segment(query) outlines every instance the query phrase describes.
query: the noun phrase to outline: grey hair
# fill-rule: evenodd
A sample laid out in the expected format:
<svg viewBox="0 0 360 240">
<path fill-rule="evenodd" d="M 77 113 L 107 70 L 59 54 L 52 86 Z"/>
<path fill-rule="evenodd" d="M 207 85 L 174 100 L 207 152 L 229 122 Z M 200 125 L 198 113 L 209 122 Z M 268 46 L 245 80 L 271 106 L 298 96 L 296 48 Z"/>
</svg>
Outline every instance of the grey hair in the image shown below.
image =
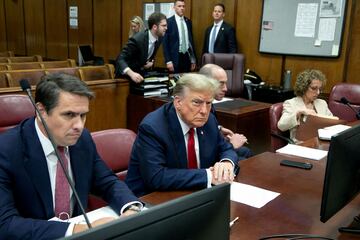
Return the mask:
<svg viewBox="0 0 360 240">
<path fill-rule="evenodd" d="M 222 70 L 224 69 L 219 66 L 215 64 L 213 64 L 209 63 L 211 64 L 206 64 L 200 68 L 199 72 L 198 73 L 206 76 L 211 78 L 215 78 L 215 72 L 218 71 Z"/>
<path fill-rule="evenodd" d="M 211 93 L 212 96 L 216 96 L 215 95 L 219 88 L 219 82 L 214 79 L 201 74 L 191 73 L 187 74 L 184 74 L 177 82 L 175 87 L 173 91 L 173 96 L 184 96 L 185 92 L 187 89 L 192 91 L 199 92 L 204 92 Z"/>
</svg>

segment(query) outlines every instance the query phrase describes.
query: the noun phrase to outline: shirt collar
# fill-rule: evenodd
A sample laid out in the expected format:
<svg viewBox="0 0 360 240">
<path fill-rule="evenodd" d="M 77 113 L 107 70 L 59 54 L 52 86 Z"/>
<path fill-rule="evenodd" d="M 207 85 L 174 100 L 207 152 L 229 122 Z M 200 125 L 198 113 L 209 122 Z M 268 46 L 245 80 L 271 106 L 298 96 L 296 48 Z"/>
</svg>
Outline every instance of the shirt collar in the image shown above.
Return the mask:
<svg viewBox="0 0 360 240">
<path fill-rule="evenodd" d="M 213 25 L 215 26 L 216 24 L 219 28 L 222 24 L 223 22 L 223 20 L 222 20 L 217 23 L 213 22 L 215 23 Z"/>
<path fill-rule="evenodd" d="M 153 43 L 158 40 L 157 39 L 157 38 L 154 37 L 150 30 L 149 31 L 149 40 L 152 44 Z"/>
<path fill-rule="evenodd" d="M 36 132 L 40 141 L 42 147 L 45 155 L 47 158 L 50 154 L 54 153 L 54 149 L 51 142 L 48 137 L 46 137 L 40 129 L 37 118 L 35 118 L 35 126 Z M 65 147 L 65 151 L 67 151 L 68 147 Z"/>
<path fill-rule="evenodd" d="M 177 116 L 181 126 L 182 130 L 184 136 L 187 134 L 190 129 L 190 127 L 181 119 L 180 115 L 176 112 Z M 196 128 L 193 129 L 196 130 Z"/>
<path fill-rule="evenodd" d="M 175 17 L 176 21 L 180 21 L 181 19 L 185 20 L 184 16 L 182 17 L 178 16 L 180 15 L 175 14 Z"/>
</svg>

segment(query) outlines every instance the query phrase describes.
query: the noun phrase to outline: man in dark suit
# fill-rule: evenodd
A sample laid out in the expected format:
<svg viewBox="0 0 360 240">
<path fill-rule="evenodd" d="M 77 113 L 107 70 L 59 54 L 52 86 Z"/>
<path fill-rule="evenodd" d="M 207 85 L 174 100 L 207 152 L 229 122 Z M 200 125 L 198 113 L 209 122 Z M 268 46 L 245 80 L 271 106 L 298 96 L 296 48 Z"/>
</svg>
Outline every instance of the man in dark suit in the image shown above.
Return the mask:
<svg viewBox="0 0 360 240">
<path fill-rule="evenodd" d="M 210 114 L 211 105 L 214 95 L 218 88 L 218 82 L 200 74 L 186 74 L 178 80 L 173 93 L 174 97 L 173 102 L 166 104 L 145 117 L 139 127 L 138 134 L 132 152 L 127 175 L 126 182 L 135 195 L 140 196 L 150 192 L 158 190 L 199 189 L 225 182 L 232 182 L 238 168 L 237 164 L 238 159 L 231 145 L 223 138 L 218 129 L 218 124 L 213 114 Z"/>
<path fill-rule="evenodd" d="M 53 146 L 50 141 L 40 118 L 36 116 L 25 120 L 16 127 L 0 135 L 0 233 L 1 239 L 55 239 L 88 229 L 87 224 L 47 221 L 55 216 L 59 218 L 75 216 L 81 214 L 79 206 L 67 181 L 60 165 Z M 42 116 L 46 122 L 70 177 L 73 181 L 81 202 L 86 210 L 89 191 L 101 195 L 117 213 L 125 215 L 133 214 L 143 206 L 125 184 L 116 177 L 99 156 L 90 134 L 84 127 L 86 116 L 89 110 L 89 102 L 93 95 L 85 83 L 76 77 L 64 74 L 55 74 L 44 77 L 36 87 L 36 103 Z M 111 219 L 101 219 L 92 223 L 93 227 L 108 221 Z"/>
<path fill-rule="evenodd" d="M 219 125 L 219 129 L 225 138 L 227 140 L 231 143 L 238 156 L 239 160 L 243 160 L 252 156 L 253 154 L 251 150 L 248 147 L 244 146 L 248 141 L 246 137 L 243 134 L 235 133 L 229 129 Z M 206 64 L 199 70 L 199 74 L 202 74 L 208 77 L 210 77 L 220 82 L 220 87 L 215 96 L 215 100 L 219 101 L 223 100 L 227 91 L 227 83 L 228 79 L 225 70 L 219 66 L 214 64 Z M 211 111 L 216 117 L 216 111 L 214 106 L 212 106 Z"/>
<path fill-rule="evenodd" d="M 167 67 L 170 72 L 179 73 L 194 71 L 196 67 L 196 57 L 193 39 L 192 30 L 192 21 L 184 16 L 185 12 L 185 0 L 175 0 L 174 7 L 175 15 L 171 17 L 167 20 L 168 28 L 163 41 L 163 46 L 165 62 Z"/>
<path fill-rule="evenodd" d="M 237 53 L 237 44 L 235 34 L 235 30 L 230 24 L 226 23 L 223 19 L 225 15 L 225 6 L 221 3 L 219 3 L 214 6 L 214 9 L 212 15 L 214 20 L 214 24 L 206 29 L 203 48 L 203 53 Z"/>
<path fill-rule="evenodd" d="M 143 76 L 145 72 L 153 67 L 154 63 L 154 59 L 157 51 L 161 43 L 162 38 L 165 34 L 167 27 L 166 16 L 161 13 L 154 13 L 149 16 L 148 23 L 150 29 L 140 32 L 136 33 L 134 36 L 130 38 L 120 54 L 117 58 L 116 63 L 115 75 L 118 77 L 122 75 L 127 75 L 133 82 L 138 83 L 143 82 Z"/>
</svg>

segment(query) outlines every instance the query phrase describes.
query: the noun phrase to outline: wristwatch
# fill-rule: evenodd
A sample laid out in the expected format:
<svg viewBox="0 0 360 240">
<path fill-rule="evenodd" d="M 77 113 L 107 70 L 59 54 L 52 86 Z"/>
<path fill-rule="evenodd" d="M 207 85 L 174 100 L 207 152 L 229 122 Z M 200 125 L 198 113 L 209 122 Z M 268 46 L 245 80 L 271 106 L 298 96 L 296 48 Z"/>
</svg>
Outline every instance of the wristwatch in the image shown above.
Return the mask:
<svg viewBox="0 0 360 240">
<path fill-rule="evenodd" d="M 137 212 L 141 212 L 141 208 L 139 206 L 135 205 L 131 205 L 129 206 L 124 209 L 124 212 L 128 211 L 126 210 L 131 210 Z"/>
</svg>

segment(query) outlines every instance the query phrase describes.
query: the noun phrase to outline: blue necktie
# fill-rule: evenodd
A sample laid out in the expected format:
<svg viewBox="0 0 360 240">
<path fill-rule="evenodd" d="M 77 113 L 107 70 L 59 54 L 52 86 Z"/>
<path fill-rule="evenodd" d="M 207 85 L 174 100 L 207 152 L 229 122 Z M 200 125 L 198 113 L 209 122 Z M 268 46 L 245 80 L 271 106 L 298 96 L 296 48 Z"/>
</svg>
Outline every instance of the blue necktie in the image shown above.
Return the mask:
<svg viewBox="0 0 360 240">
<path fill-rule="evenodd" d="M 181 39 L 180 52 L 184 54 L 187 52 L 186 43 L 186 37 L 185 32 L 184 19 L 182 18 L 180 18 L 181 22 L 180 20 L 181 30 L 180 28 L 181 32 Z"/>
<path fill-rule="evenodd" d="M 214 46 L 216 38 L 216 33 L 217 25 L 215 24 L 213 28 L 213 30 L 210 38 L 209 47 L 209 53 L 214 53 Z"/>
</svg>

